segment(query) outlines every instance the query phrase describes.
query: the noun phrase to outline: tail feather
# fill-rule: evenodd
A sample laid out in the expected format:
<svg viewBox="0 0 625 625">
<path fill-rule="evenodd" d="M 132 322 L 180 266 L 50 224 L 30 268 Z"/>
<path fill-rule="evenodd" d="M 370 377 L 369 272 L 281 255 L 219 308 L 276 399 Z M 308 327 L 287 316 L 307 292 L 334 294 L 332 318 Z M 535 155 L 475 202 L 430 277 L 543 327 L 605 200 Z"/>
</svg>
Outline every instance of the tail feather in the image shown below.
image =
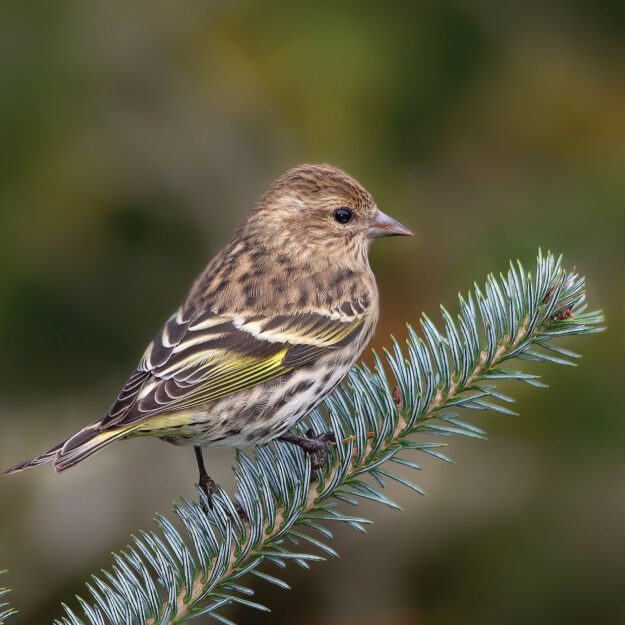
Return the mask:
<svg viewBox="0 0 625 625">
<path fill-rule="evenodd" d="M 91 432 L 86 432 L 90 428 L 85 428 L 67 441 L 57 455 L 54 461 L 54 467 L 57 472 L 63 471 L 75 465 L 83 460 L 99 451 L 104 447 L 114 441 L 127 436 L 130 431 L 136 428 L 122 428 L 108 431 L 100 432 L 96 429 L 92 429 Z"/>
<path fill-rule="evenodd" d="M 65 443 L 65 440 L 54 447 L 40 455 L 27 461 L 18 464 L 4 472 L 5 475 L 14 474 L 40 465 L 54 460 L 57 455 Z"/>
<path fill-rule="evenodd" d="M 38 466 L 43 463 L 52 462 L 56 471 L 61 472 L 71 467 L 97 452 L 110 443 L 126 436 L 136 427 L 118 429 L 101 432 L 97 423 L 85 428 L 73 436 L 44 453 L 32 459 L 19 464 L 6 471 L 6 475 L 12 474 Z"/>
</svg>

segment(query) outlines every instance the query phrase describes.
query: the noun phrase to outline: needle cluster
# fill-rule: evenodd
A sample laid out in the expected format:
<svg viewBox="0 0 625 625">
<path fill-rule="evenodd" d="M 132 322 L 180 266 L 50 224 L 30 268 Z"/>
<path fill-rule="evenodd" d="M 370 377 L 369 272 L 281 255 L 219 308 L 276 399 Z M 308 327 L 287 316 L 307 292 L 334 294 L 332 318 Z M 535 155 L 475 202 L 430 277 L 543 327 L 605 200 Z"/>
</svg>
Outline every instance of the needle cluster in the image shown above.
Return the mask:
<svg viewBox="0 0 625 625">
<path fill-rule="evenodd" d="M 5 599 L 7 594 L 9 593 L 9 589 L 0 586 L 0 625 L 4 625 L 5 621 L 16 612 Z M 0 571 L 0 575 L 6 573 L 6 571 Z"/>
</svg>

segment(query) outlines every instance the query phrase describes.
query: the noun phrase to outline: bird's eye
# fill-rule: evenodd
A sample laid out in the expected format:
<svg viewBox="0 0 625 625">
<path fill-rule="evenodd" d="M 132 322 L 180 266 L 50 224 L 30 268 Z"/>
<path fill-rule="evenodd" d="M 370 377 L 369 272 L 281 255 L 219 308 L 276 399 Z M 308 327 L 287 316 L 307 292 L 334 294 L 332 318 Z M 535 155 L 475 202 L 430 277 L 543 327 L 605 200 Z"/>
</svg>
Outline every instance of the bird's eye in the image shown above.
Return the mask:
<svg viewBox="0 0 625 625">
<path fill-rule="evenodd" d="M 349 222 L 352 218 L 352 213 L 350 209 L 344 208 L 339 208 L 335 209 L 333 214 L 334 218 L 338 223 L 345 224 Z"/>
</svg>

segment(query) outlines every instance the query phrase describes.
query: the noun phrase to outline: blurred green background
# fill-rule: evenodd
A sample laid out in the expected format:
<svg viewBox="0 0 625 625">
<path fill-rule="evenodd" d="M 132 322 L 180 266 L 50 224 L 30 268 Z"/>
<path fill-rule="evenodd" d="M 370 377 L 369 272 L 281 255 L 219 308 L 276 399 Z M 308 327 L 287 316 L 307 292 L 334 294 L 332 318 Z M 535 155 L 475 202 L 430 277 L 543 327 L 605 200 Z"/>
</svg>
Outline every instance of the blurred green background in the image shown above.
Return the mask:
<svg viewBox="0 0 625 625">
<path fill-rule="evenodd" d="M 418 232 L 414 239 L 380 241 L 371 252 L 381 292 L 382 310 L 375 346 L 381 346 L 423 310 L 436 317 L 440 301 L 452 308 L 457 292 L 518 256 L 531 266 L 539 245 L 566 254 L 566 262 L 588 276 L 590 304 L 606 309 L 609 331 L 573 343 L 586 356 L 577 369 L 540 366 L 551 389 L 513 388 L 522 417 L 481 416 L 490 441 L 452 440 L 450 452 L 457 464 L 426 463 L 419 482 L 430 494 L 425 500 L 397 487 L 389 493 L 407 510 L 402 514 L 364 505 L 362 514 L 376 521 L 367 536 L 337 532 L 339 560 L 287 573 L 292 592 L 258 590 L 274 612 L 264 616 L 242 609 L 230 614 L 238 623 L 487 625 L 625 623 L 625 432 L 623 378 L 625 283 L 625 5 L 619 0 L 526 1 L 264 2 L 214 0 L 42 1 L 4 0 L 0 6 L 0 455 L 2 468 L 38 453 L 102 414 L 160 324 L 175 308 L 197 272 L 229 237 L 236 223 L 273 178 L 297 162 L 328 162 L 346 169 L 372 191 L 380 207 Z M 136 440 L 114 446 L 68 473 L 56 477 L 48 467 L 0 481 L 0 568 L 9 567 L 18 624 L 46 623 L 60 614 L 59 602 L 81 591 L 89 573 L 111 565 L 110 551 L 123 547 L 132 531 L 150 527 L 154 511 L 166 512 L 177 495 L 193 496 L 194 454 L 153 440 Z M 213 475 L 231 489 L 230 451 L 207 453 Z"/>
</svg>

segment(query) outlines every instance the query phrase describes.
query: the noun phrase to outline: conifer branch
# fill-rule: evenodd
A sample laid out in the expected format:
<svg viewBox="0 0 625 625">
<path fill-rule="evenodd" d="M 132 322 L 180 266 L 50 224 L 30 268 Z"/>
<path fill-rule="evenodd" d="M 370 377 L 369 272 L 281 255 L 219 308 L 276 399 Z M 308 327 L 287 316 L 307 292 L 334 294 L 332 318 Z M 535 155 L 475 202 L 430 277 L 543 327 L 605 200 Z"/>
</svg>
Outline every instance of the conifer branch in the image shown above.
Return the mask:
<svg viewBox="0 0 625 625">
<path fill-rule="evenodd" d="M 182 498 L 172 508 L 184 531 L 179 531 L 165 518 L 157 514 L 155 531 L 138 533 L 125 550 L 114 556 L 114 567 L 87 584 L 91 600 L 78 599 L 84 615 L 79 618 L 69 606 L 57 624 L 72 625 L 142 624 L 161 625 L 184 623 L 193 616 L 208 615 L 220 623 L 232 623 L 219 613 L 226 605 L 239 604 L 262 610 L 268 609 L 250 599 L 254 591 L 243 584 L 251 575 L 285 589 L 289 585 L 265 569 L 268 562 L 282 568 L 292 561 L 303 567 L 337 553 L 325 543 L 332 538 L 329 522 L 342 522 L 361 532 L 369 521 L 343 512 L 338 503 L 354 505 L 362 498 L 399 508 L 381 492 L 387 479 L 395 480 L 420 494 L 420 488 L 392 472 L 390 465 L 419 469 L 405 454 L 425 453 L 447 461 L 442 442 L 425 441 L 421 435 L 483 437 L 484 431 L 462 420 L 459 411 L 486 410 L 515 414 L 505 405 L 514 401 L 495 390 L 497 380 L 518 380 L 537 387 L 544 386 L 537 377 L 506 366 L 512 358 L 572 365 L 578 355 L 552 343 L 560 337 L 600 331 L 603 318 L 599 312 L 586 312 L 584 278 L 562 269 L 560 259 L 539 254 L 535 275 L 526 272 L 520 263 L 512 264 L 505 275 L 489 276 L 482 290 L 476 284 L 473 292 L 459 299 L 459 314 L 456 320 L 442 307 L 443 333 L 424 315 L 421 319 L 422 338 L 409 326 L 405 348 L 393 339 L 383 358 L 374 353 L 374 369 L 362 365 L 353 369 L 342 386 L 295 428 L 296 433 L 333 431 L 335 438 L 326 467 L 313 477 L 309 458 L 293 446 L 282 442 L 256 447 L 251 454 L 237 452 L 234 470 L 238 489 L 234 501 L 222 489 L 217 492 L 207 515 L 198 503 Z"/>
</svg>

